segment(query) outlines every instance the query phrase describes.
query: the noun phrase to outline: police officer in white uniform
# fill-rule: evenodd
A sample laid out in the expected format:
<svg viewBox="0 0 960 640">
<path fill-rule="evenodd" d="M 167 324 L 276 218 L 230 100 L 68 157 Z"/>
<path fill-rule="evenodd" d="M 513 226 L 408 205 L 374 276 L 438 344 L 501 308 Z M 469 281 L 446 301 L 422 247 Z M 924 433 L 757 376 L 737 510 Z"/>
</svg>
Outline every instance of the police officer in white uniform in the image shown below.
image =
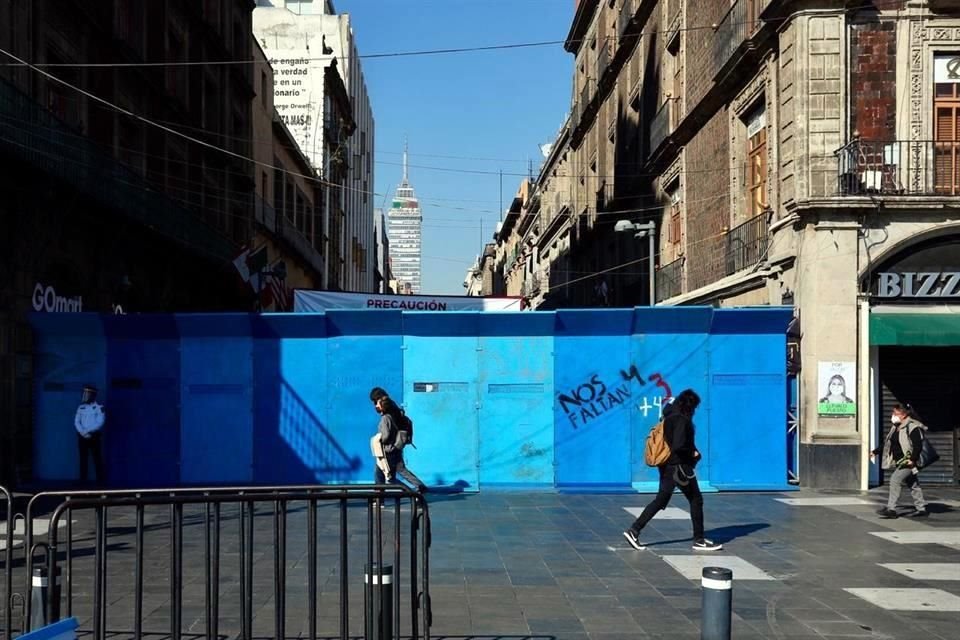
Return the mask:
<svg viewBox="0 0 960 640">
<path fill-rule="evenodd" d="M 105 421 L 105 411 L 103 406 L 96 401 L 98 391 L 94 385 L 85 385 L 83 389 L 83 395 L 75 417 L 75 428 L 77 432 L 80 458 L 80 480 L 85 483 L 88 479 L 88 456 L 92 455 L 96 474 L 96 480 L 101 483 L 105 481 L 105 469 L 103 464 L 101 439 L 102 431 Z"/>
</svg>

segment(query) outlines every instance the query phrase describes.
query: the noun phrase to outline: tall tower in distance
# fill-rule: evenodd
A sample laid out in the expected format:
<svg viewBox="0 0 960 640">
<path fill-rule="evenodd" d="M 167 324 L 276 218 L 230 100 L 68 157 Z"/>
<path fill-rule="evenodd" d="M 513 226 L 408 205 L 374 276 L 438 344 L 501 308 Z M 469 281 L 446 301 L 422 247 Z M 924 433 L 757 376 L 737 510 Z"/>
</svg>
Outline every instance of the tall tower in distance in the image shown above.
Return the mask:
<svg viewBox="0 0 960 640">
<path fill-rule="evenodd" d="M 403 160 L 403 178 L 396 191 L 388 217 L 388 229 L 389 251 L 393 275 L 398 284 L 398 294 L 419 294 L 421 290 L 422 228 L 422 212 L 413 188 L 409 183 L 407 154 L 407 145 L 405 141 Z"/>
</svg>

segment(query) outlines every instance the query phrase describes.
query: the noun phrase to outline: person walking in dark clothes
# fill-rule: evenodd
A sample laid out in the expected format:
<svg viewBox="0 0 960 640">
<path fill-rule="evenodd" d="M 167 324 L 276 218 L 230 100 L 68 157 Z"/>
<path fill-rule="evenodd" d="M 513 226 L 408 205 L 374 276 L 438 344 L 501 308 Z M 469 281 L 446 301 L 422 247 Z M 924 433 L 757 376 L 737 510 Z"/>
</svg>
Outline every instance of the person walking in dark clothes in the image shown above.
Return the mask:
<svg viewBox="0 0 960 640">
<path fill-rule="evenodd" d="M 675 488 L 679 487 L 689 502 L 693 531 L 693 549 L 697 551 L 714 551 L 722 549 L 722 545 L 705 538 L 704 533 L 703 500 L 693 468 L 702 457 L 695 445 L 695 430 L 692 418 L 700 402 L 700 398 L 693 390 L 687 389 L 680 393 L 678 397 L 663 409 L 664 439 L 670 446 L 671 455 L 664 464 L 659 466 L 659 490 L 654 500 L 646 508 L 623 535 L 634 549 L 641 550 L 646 548 L 639 538 L 640 532 L 658 511 L 665 509 L 669 503 Z"/>
<path fill-rule="evenodd" d="M 407 443 L 404 432 L 399 428 L 402 420 L 402 410 L 389 396 L 384 389 L 376 387 L 371 390 L 370 398 L 381 417 L 378 426 L 378 432 L 384 456 L 391 473 L 390 482 L 396 482 L 399 475 L 422 493 L 427 491 L 426 485 L 411 471 L 406 467 L 403 457 L 403 448 Z M 375 484 L 387 484 L 387 477 L 380 468 L 376 466 L 375 473 Z"/>
<path fill-rule="evenodd" d="M 900 517 L 896 509 L 904 486 L 910 489 L 915 508 L 913 512 L 906 513 L 907 517 L 922 518 L 928 515 L 918 475 L 919 471 L 918 467 L 926 426 L 918 420 L 910 405 L 896 404 L 891 413 L 891 427 L 881 447 L 873 450 L 870 455 L 872 460 L 881 453 L 883 469 L 890 471 L 888 505 L 877 512 L 881 518 L 892 519 Z"/>
</svg>

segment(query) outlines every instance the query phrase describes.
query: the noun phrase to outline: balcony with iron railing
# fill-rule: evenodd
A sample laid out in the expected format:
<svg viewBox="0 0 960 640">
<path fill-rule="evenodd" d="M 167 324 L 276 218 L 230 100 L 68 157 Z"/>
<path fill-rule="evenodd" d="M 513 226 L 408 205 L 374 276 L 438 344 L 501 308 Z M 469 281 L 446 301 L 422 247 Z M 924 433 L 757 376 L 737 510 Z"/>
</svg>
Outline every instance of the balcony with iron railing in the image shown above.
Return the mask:
<svg viewBox="0 0 960 640">
<path fill-rule="evenodd" d="M 656 276 L 656 301 L 659 302 L 675 297 L 683 293 L 683 267 L 685 258 L 681 257 L 657 269 Z"/>
<path fill-rule="evenodd" d="M 318 273 L 322 273 L 324 268 L 321 254 L 323 238 L 319 236 L 316 241 L 318 248 L 289 220 L 282 215 L 278 215 L 274 207 L 257 195 L 254 200 L 254 218 L 256 223 L 262 227 L 273 236 L 275 240 L 282 241 L 302 260 L 306 262 Z"/>
<path fill-rule="evenodd" d="M 729 231 L 726 236 L 726 274 L 730 275 L 754 266 L 763 260 L 766 256 L 768 244 L 768 214 L 765 212 L 750 219 Z"/>
<path fill-rule="evenodd" d="M 596 77 L 599 79 L 603 78 L 606 71 L 610 63 L 611 40 L 605 38 L 599 47 L 597 55 L 597 72 Z"/>
<path fill-rule="evenodd" d="M 712 63 L 714 67 L 713 77 L 720 75 L 727 75 L 732 69 L 731 65 L 735 65 L 746 57 L 746 53 L 754 48 L 752 39 L 762 25 L 759 17 L 772 0 L 736 0 L 719 23 L 714 34 Z"/>
<path fill-rule="evenodd" d="M 582 119 L 586 117 L 590 110 L 590 103 L 593 97 L 593 90 L 592 83 L 590 78 L 586 78 L 583 85 L 580 90 L 578 103 L 579 109 L 579 118 Z"/>
<path fill-rule="evenodd" d="M 960 141 L 905 140 L 889 141 L 870 141 L 857 138 L 835 152 L 837 163 L 837 193 L 841 196 L 938 196 L 945 197 L 960 196 Z"/>
<path fill-rule="evenodd" d="M 632 35 L 634 31 L 639 32 L 636 28 L 635 17 L 638 0 L 625 0 L 618 15 L 617 26 L 617 32 L 619 39 L 628 35 Z"/>
<path fill-rule="evenodd" d="M 650 122 L 649 129 L 649 154 L 653 155 L 670 135 L 673 119 L 674 101 L 668 98 L 661 106 Z"/>
<path fill-rule="evenodd" d="M 521 293 L 524 297 L 531 298 L 537 296 L 541 291 L 543 280 L 541 273 L 538 271 L 529 275 L 524 281 L 521 288 Z"/>
<path fill-rule="evenodd" d="M 70 128 L 6 80 L 0 79 L 0 152 L 18 164 L 42 173 L 44 178 L 63 181 L 99 205 L 155 230 L 160 234 L 180 244 L 218 260 L 231 260 L 235 255 L 235 247 L 230 239 L 218 230 L 202 221 L 199 215 L 183 206 L 152 185 L 139 173 L 117 161 L 110 151 Z"/>
<path fill-rule="evenodd" d="M 603 183 L 596 193 L 596 212 L 609 212 L 616 211 L 615 194 L 614 184 Z"/>
</svg>

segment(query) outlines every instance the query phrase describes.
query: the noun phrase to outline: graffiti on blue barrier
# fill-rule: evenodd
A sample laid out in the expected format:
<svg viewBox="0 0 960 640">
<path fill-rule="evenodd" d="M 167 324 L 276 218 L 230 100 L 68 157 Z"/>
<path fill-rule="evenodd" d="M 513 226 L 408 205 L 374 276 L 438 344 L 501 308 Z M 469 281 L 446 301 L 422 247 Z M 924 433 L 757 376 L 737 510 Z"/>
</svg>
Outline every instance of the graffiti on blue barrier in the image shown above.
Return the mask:
<svg viewBox="0 0 960 640">
<path fill-rule="evenodd" d="M 651 409 L 656 408 L 659 412 L 664 398 L 672 397 L 672 392 L 668 383 L 659 372 L 645 377 L 636 366 L 631 364 L 628 370 L 620 370 L 621 379 L 617 385 L 607 385 L 598 374 L 594 374 L 568 392 L 558 394 L 557 401 L 574 429 L 578 428 L 601 416 L 622 408 L 635 396 L 631 383 L 635 383 L 642 388 L 651 383 L 662 391 L 654 396 L 645 395 L 637 405 L 637 409 L 646 417 Z"/>
</svg>

